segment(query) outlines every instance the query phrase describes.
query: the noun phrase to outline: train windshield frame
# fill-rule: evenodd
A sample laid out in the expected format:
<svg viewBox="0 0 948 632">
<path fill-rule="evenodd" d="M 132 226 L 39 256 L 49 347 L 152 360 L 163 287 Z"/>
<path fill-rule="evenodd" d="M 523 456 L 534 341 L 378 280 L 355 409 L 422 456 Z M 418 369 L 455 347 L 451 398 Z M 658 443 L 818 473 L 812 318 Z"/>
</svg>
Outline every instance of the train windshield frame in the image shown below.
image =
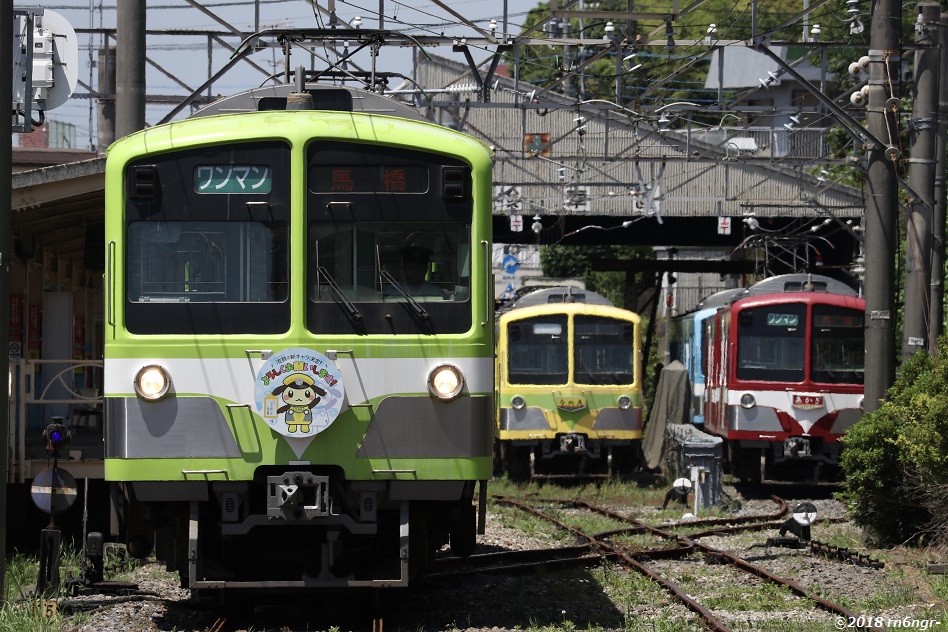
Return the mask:
<svg viewBox="0 0 948 632">
<path fill-rule="evenodd" d="M 635 377 L 633 372 L 634 362 L 634 323 L 603 316 L 576 314 L 573 319 L 574 382 L 578 384 L 599 385 L 633 384 Z"/>
<path fill-rule="evenodd" d="M 507 322 L 507 382 L 511 384 L 540 385 L 566 385 L 569 380 L 569 351 L 568 318 L 566 314 L 552 314 L 525 318 Z"/>
<path fill-rule="evenodd" d="M 782 303 L 775 305 L 767 305 L 743 308 L 737 316 L 737 339 L 736 378 L 742 380 L 800 383 L 804 381 L 806 369 L 805 360 L 807 313 L 807 305 L 803 303 Z"/>
<path fill-rule="evenodd" d="M 212 145 L 145 157 L 127 164 L 125 171 L 125 325 L 132 334 L 266 334 L 287 332 L 290 321 L 289 291 L 290 147 L 285 141 L 250 141 L 232 145 Z"/>
<path fill-rule="evenodd" d="M 839 384 L 864 384 L 865 368 L 864 339 L 864 311 L 835 305 L 815 304 L 812 309 L 813 324 L 811 342 L 811 379 L 816 382 Z"/>
<path fill-rule="evenodd" d="M 457 159 L 411 149 L 334 141 L 313 141 L 307 148 L 306 248 L 307 328 L 316 333 L 390 334 L 395 333 L 464 333 L 473 325 L 471 292 L 472 258 L 473 183 L 470 166 Z"/>
</svg>

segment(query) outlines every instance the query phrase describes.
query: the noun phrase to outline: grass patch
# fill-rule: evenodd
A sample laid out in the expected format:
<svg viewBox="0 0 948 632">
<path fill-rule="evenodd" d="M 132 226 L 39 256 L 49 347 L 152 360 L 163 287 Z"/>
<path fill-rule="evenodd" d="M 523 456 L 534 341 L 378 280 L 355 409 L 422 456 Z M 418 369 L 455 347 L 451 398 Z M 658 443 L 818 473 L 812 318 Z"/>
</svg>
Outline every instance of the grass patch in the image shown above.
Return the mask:
<svg viewBox="0 0 948 632">
<path fill-rule="evenodd" d="M 58 609 L 58 602 L 71 596 L 67 593 L 69 580 L 81 576 L 82 551 L 69 542 L 63 542 L 60 564 L 60 590 L 44 599 L 35 592 L 39 576 L 39 559 L 36 555 L 14 554 L 6 560 L 4 583 L 5 600 L 0 611 L 0 632 L 58 632 L 62 630 L 72 630 L 88 621 L 88 614 L 80 612 L 67 616 Z M 106 555 L 106 568 L 117 568 L 122 572 L 127 573 L 132 569 L 125 556 L 118 557 L 114 555 Z"/>
<path fill-rule="evenodd" d="M 944 575 L 929 575 L 933 593 L 935 597 L 943 601 L 948 601 L 948 576 Z"/>
</svg>

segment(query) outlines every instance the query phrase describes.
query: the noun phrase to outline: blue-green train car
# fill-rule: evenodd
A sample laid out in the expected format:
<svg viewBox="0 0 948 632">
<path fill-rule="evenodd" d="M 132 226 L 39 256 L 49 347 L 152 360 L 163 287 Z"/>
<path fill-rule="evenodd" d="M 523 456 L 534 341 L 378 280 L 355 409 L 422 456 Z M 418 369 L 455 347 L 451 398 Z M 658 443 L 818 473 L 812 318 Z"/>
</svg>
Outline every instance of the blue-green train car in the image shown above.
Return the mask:
<svg viewBox="0 0 948 632">
<path fill-rule="evenodd" d="M 460 556 L 472 553 L 491 469 L 493 414 L 493 326 L 490 284 L 491 150 L 477 139 L 422 120 L 413 110 L 378 95 L 341 87 L 284 85 L 235 95 L 184 120 L 153 127 L 118 140 L 108 152 L 106 182 L 105 475 L 113 485 L 118 530 L 136 556 L 154 550 L 192 591 L 228 595 L 327 588 L 404 586 L 423 572 L 436 551 L 448 544 Z"/>
</svg>

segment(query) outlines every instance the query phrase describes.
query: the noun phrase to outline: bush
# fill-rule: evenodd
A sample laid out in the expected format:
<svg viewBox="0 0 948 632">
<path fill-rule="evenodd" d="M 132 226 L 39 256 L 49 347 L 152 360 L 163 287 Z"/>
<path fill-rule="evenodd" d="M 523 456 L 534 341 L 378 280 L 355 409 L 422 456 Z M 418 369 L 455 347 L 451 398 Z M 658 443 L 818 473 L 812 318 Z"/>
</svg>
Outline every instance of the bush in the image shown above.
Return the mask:
<svg viewBox="0 0 948 632">
<path fill-rule="evenodd" d="M 841 463 L 845 476 L 845 486 L 842 496 L 848 505 L 851 517 L 881 544 L 892 545 L 930 540 L 946 541 L 946 522 L 948 518 L 948 357 L 948 340 L 941 339 L 938 358 L 931 358 L 922 351 L 901 366 L 898 377 L 880 408 L 866 415 L 846 433 Z"/>
</svg>

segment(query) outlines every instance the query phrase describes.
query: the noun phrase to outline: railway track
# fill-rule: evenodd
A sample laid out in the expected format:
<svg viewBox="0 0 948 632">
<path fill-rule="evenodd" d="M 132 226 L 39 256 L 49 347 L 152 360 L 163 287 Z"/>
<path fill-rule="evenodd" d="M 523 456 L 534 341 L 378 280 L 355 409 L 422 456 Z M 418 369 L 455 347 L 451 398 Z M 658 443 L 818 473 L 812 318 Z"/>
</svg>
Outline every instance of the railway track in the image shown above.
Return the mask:
<svg viewBox="0 0 948 632">
<path fill-rule="evenodd" d="M 858 621 L 859 617 L 844 606 L 826 599 L 800 585 L 791 579 L 773 574 L 763 567 L 731 553 L 700 543 L 698 539 L 710 534 L 717 535 L 752 529 L 776 528 L 784 524 L 774 520 L 788 513 L 786 502 L 775 497 L 778 508 L 771 514 L 731 519 L 713 519 L 688 523 L 689 527 L 714 525 L 718 528 L 685 535 L 657 527 L 581 500 L 552 501 L 556 504 L 602 515 L 627 526 L 591 534 L 578 529 L 551 512 L 512 499 L 496 498 L 497 502 L 535 515 L 571 533 L 585 543 L 568 549 L 581 554 L 572 559 L 577 563 L 590 563 L 590 550 L 626 568 L 641 573 L 662 586 L 690 610 L 702 618 L 709 628 L 723 632 L 730 632 L 731 628 L 715 611 L 714 604 L 722 600 L 711 586 L 707 591 L 695 590 L 695 586 L 685 587 L 682 579 L 692 575 L 695 564 L 713 565 L 723 570 L 705 583 L 727 587 L 728 593 L 744 595 L 769 591 L 760 601 L 799 599 L 799 611 L 818 609 L 847 621 Z M 653 535 L 657 541 L 655 547 L 637 548 L 617 542 L 620 536 Z M 847 555 L 845 549 L 834 547 L 837 558 L 864 561 L 864 556 L 857 554 Z M 564 557 L 536 561 L 531 564 L 563 563 Z M 870 626 L 857 626 L 861 629 L 877 630 Z"/>
<path fill-rule="evenodd" d="M 488 534 L 478 544 L 478 554 L 463 560 L 447 553 L 436 557 L 434 572 L 411 591 L 385 594 L 376 605 L 374 593 L 284 603 L 279 609 L 267 604 L 254 610 L 252 627 L 217 608 L 202 607 L 187 598 L 164 601 L 153 595 L 111 597 L 120 620 L 148 609 L 163 612 L 152 627 L 131 624 L 124 629 L 232 632 L 239 629 L 297 631 L 331 628 L 399 632 L 418 630 L 514 630 L 537 626 L 545 629 L 720 630 L 796 629 L 795 622 L 805 622 L 810 630 L 833 629 L 836 621 L 859 621 L 857 616 L 829 599 L 846 598 L 852 605 L 864 603 L 850 587 L 853 580 L 868 593 L 885 580 L 886 568 L 855 551 L 818 544 L 789 547 L 790 538 L 773 537 L 791 516 L 786 502 L 776 497 L 754 500 L 757 515 L 658 523 L 658 518 L 637 520 L 618 511 L 575 499 L 551 500 L 528 494 L 515 500 L 495 496 L 488 517 Z M 81 609 L 97 621 L 105 619 L 106 599 L 94 598 Z M 164 591 L 145 574 L 135 576 L 145 590 Z M 120 629 L 95 625 L 78 629 L 82 632 Z M 827 524 L 813 532 L 835 534 Z M 829 589 L 813 596 L 813 586 Z M 830 579 L 846 589 L 833 590 Z"/>
</svg>

